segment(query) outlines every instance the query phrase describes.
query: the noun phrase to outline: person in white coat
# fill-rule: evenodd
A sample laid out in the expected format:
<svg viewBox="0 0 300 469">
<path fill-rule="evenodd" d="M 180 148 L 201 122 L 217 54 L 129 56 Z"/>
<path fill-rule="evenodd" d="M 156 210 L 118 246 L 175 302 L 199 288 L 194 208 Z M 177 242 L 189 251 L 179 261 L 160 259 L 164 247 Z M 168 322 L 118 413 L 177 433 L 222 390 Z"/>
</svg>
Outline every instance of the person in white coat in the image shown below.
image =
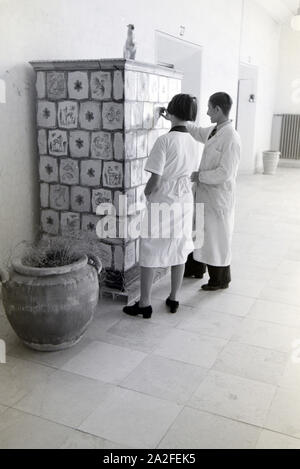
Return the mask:
<svg viewBox="0 0 300 469">
<path fill-rule="evenodd" d="M 192 174 L 192 182 L 196 183 L 196 203 L 204 203 L 204 243 L 201 249 L 197 250 L 190 256 L 186 265 L 185 276 L 201 278 L 207 269 L 209 274 L 209 284 L 201 286 L 204 291 L 214 291 L 228 288 L 231 281 L 231 272 L 230 267 L 232 256 L 232 241 L 234 225 L 236 194 L 236 179 L 240 160 L 241 146 L 240 137 L 233 127 L 229 117 L 233 102 L 230 96 L 226 93 L 221 92 L 210 96 L 208 107 L 208 115 L 215 126 L 208 128 L 200 128 L 191 123 L 187 123 L 187 128 L 191 135 L 198 141 L 205 144 L 199 171 Z"/>
<path fill-rule="evenodd" d="M 140 243 L 141 289 L 140 301 L 133 306 L 125 307 L 123 311 L 128 315 L 133 316 L 142 315 L 146 320 L 152 317 L 151 292 L 156 268 L 164 268 L 171 267 L 171 293 L 166 301 L 171 313 L 176 313 L 179 307 L 178 294 L 182 283 L 186 262 L 189 254 L 194 251 L 193 234 L 193 221 L 194 201 L 191 178 L 192 173 L 199 168 L 200 156 L 196 143 L 188 132 L 186 126 L 187 121 L 195 121 L 197 114 L 197 99 L 184 93 L 174 96 L 168 107 L 167 115 L 172 124 L 170 132 L 158 138 L 150 154 L 144 169 L 152 174 L 148 182 L 145 191 L 147 202 L 147 208 L 142 225 L 142 235 Z"/>
</svg>

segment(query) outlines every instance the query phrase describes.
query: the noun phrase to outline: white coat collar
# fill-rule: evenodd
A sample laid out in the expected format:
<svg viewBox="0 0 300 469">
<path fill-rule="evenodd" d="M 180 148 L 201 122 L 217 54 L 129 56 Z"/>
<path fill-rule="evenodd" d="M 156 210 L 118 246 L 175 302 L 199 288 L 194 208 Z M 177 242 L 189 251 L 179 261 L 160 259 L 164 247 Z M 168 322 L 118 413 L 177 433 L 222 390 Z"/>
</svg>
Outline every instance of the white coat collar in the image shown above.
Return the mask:
<svg viewBox="0 0 300 469">
<path fill-rule="evenodd" d="M 228 120 L 219 126 L 217 132 L 215 136 L 208 140 L 207 139 L 206 145 L 209 146 L 214 143 L 215 143 L 217 138 L 221 137 L 228 125 L 232 125 L 233 121 L 232 120 Z"/>
</svg>

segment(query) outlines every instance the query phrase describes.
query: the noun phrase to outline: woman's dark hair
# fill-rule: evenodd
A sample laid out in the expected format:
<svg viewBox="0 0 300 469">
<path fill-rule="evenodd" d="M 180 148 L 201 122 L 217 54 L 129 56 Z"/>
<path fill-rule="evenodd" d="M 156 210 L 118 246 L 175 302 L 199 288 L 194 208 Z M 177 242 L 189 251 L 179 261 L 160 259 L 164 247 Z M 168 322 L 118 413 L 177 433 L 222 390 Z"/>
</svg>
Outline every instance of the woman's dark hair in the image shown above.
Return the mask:
<svg viewBox="0 0 300 469">
<path fill-rule="evenodd" d="M 219 92 L 212 95 L 209 100 L 209 101 L 214 109 L 218 106 L 220 107 L 225 116 L 229 116 L 233 103 L 232 99 L 227 93 L 223 92 Z"/>
<path fill-rule="evenodd" d="M 197 116 L 198 109 L 197 98 L 187 94 L 179 94 L 175 95 L 169 104 L 167 110 L 168 113 L 174 116 L 183 121 L 195 121 Z"/>
</svg>

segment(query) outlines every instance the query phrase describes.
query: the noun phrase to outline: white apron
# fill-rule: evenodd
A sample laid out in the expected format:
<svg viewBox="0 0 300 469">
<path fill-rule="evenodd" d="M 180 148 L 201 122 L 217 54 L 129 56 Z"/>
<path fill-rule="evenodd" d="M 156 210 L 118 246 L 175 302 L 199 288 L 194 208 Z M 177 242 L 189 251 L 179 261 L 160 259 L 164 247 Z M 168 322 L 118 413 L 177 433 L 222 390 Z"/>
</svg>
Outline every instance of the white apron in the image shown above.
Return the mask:
<svg viewBox="0 0 300 469">
<path fill-rule="evenodd" d="M 231 264 L 232 256 L 232 240 L 234 227 L 236 182 L 237 173 L 240 160 L 240 138 L 229 121 L 228 123 L 219 130 L 215 136 L 208 140 L 213 128 L 203 129 L 190 124 L 188 126 L 188 130 L 195 139 L 205 144 L 205 146 L 200 166 L 199 179 L 196 191 L 196 203 L 204 203 L 204 243 L 201 249 L 194 251 L 194 260 L 216 267 L 226 267 Z"/>
<path fill-rule="evenodd" d="M 154 147 L 147 162 L 146 170 L 162 176 L 158 190 L 148 198 L 147 205 L 142 224 L 142 235 L 140 243 L 140 266 L 150 268 L 166 268 L 172 266 L 185 264 L 188 256 L 195 249 L 192 237 L 193 223 L 194 200 L 190 175 L 199 168 L 199 152 L 192 139 L 188 133 L 172 132 L 159 138 Z M 158 204 L 163 204 L 170 209 L 176 207 L 175 211 L 170 210 L 171 217 L 165 216 L 156 217 Z M 169 222 L 171 218 L 171 227 Z"/>
</svg>

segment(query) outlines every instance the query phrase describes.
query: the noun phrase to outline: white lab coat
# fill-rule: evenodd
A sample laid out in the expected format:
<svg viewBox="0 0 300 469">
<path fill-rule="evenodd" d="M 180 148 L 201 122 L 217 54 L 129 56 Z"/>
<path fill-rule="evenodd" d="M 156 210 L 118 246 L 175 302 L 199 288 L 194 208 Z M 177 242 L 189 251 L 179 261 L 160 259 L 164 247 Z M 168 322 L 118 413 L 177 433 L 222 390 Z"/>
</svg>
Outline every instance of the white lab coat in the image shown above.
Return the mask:
<svg viewBox="0 0 300 469">
<path fill-rule="evenodd" d="M 206 128 L 201 128 L 189 123 L 187 127 L 191 135 L 198 141 L 205 144 L 199 172 L 199 182 L 196 189 L 196 203 L 204 203 L 204 243 L 201 249 L 194 251 L 194 260 L 216 267 L 226 267 L 231 264 L 232 256 L 232 252 L 231 248 L 234 226 L 236 191 L 236 180 L 240 159 L 241 147 L 240 138 L 230 122 L 221 127 L 215 136 L 208 140 L 209 137 L 214 127 Z"/>
<path fill-rule="evenodd" d="M 142 234 L 140 248 L 140 266 L 151 268 L 164 268 L 172 266 L 185 264 L 188 256 L 194 249 L 192 233 L 193 229 L 193 222 L 194 200 L 192 189 L 191 174 L 198 170 L 200 162 L 200 154 L 198 146 L 191 137 L 189 133 L 174 131 L 159 137 L 154 146 L 148 159 L 145 170 L 161 176 L 159 188 L 148 198 L 147 209 L 142 222 Z M 170 217 L 159 217 L 151 216 L 151 209 L 156 204 L 164 204 L 168 207 L 172 207 L 175 202 L 178 212 L 172 213 L 172 221 L 170 229 Z M 170 230 L 170 236 L 161 238 L 162 233 L 166 233 Z M 179 231 L 184 222 L 184 230 Z"/>
</svg>

